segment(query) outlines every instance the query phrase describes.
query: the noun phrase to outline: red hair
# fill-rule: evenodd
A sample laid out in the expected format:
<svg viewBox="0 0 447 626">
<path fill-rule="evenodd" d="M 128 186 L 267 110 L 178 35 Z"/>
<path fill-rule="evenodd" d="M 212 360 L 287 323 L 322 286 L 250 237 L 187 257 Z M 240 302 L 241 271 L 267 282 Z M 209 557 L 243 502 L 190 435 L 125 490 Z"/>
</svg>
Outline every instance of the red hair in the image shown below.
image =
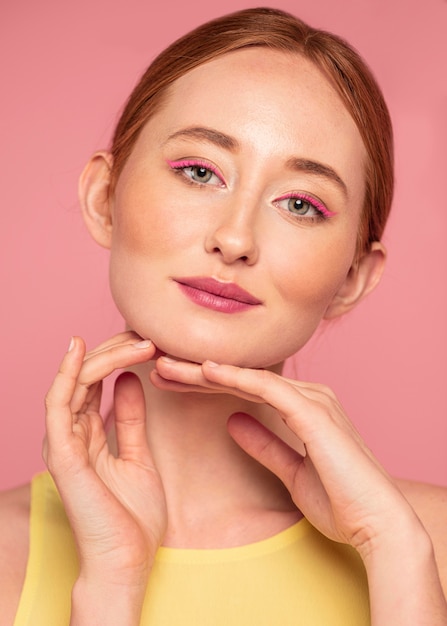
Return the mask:
<svg viewBox="0 0 447 626">
<path fill-rule="evenodd" d="M 129 98 L 114 133 L 111 150 L 113 156 L 112 179 L 112 190 L 142 128 L 158 108 L 162 105 L 171 84 L 192 69 L 221 55 L 250 46 L 262 46 L 281 51 L 299 54 L 310 60 L 325 74 L 337 91 L 357 126 L 367 153 L 367 162 L 365 174 L 365 194 L 357 248 L 358 255 L 367 250 L 373 242 L 381 239 L 391 206 L 394 180 L 392 127 L 387 107 L 380 89 L 369 68 L 354 49 L 341 38 L 328 32 L 313 28 L 288 13 L 267 7 L 243 10 L 209 21 L 183 36 L 158 55 L 145 72 Z"/>
</svg>

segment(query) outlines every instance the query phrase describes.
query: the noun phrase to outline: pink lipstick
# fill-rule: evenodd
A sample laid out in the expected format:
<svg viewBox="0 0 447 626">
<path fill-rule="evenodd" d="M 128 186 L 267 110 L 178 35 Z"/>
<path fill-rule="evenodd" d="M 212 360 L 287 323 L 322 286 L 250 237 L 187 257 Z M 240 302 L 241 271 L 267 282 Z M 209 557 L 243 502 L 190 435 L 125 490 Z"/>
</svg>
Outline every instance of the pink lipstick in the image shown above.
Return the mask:
<svg viewBox="0 0 447 626">
<path fill-rule="evenodd" d="M 191 300 L 198 305 L 218 311 L 226 313 L 235 313 L 243 311 L 262 304 L 262 302 L 234 283 L 227 283 L 221 282 L 209 277 L 183 277 L 174 279 L 183 293 Z"/>
</svg>

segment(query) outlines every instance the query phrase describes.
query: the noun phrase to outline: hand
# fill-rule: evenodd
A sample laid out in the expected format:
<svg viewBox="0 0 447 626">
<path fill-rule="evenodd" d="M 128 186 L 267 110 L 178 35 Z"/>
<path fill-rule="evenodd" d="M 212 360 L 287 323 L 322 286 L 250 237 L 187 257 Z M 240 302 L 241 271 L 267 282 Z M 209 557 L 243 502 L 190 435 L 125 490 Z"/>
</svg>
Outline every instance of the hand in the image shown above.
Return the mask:
<svg viewBox="0 0 447 626">
<path fill-rule="evenodd" d="M 127 332 L 118 335 L 86 354 L 84 342 L 79 338 L 75 338 L 46 397 L 46 415 L 47 437 L 44 446 L 44 458 L 58 488 L 74 533 L 80 560 L 80 577 L 96 582 L 145 587 L 155 553 L 163 538 L 166 526 L 166 506 L 163 488 L 148 447 L 145 426 L 146 413 L 144 397 L 140 382 L 134 374 L 126 372 L 117 379 L 115 387 L 114 407 L 118 456 L 113 456 L 108 446 L 102 420 L 99 412 L 100 406 L 102 380 L 116 369 L 147 361 L 156 355 L 156 348 L 150 341 L 143 342 L 135 333 Z"/>
<path fill-rule="evenodd" d="M 231 415 L 228 424 L 230 434 L 243 449 L 278 476 L 287 487 L 296 505 L 315 527 L 331 539 L 350 544 L 356 548 L 364 559 L 391 532 L 402 519 L 410 520 L 410 524 L 418 524 L 416 516 L 390 478 L 361 439 L 331 390 L 321 385 L 305 383 L 287 379 L 269 371 L 245 369 L 227 365 L 217 365 L 205 362 L 203 366 L 160 358 L 151 376 L 152 382 L 160 388 L 178 391 L 201 391 L 205 393 L 229 393 L 253 402 L 271 405 L 292 432 L 305 445 L 306 455 L 301 455 L 273 434 L 252 417 L 245 414 Z"/>
</svg>

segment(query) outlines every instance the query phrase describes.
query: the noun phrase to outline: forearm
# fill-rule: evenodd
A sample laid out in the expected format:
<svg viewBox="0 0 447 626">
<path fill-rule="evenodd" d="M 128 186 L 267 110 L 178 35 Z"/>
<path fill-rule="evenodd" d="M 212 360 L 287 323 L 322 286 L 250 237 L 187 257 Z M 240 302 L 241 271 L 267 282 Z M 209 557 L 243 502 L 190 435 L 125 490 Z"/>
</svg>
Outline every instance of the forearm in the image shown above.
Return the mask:
<svg viewBox="0 0 447 626">
<path fill-rule="evenodd" d="M 368 575 L 371 605 L 371 626 L 407 626 L 411 624 L 419 626 L 445 626 L 447 622 L 447 604 L 442 589 L 435 560 L 431 540 L 418 520 L 413 520 L 408 524 L 395 526 L 396 532 L 378 548 L 372 550 L 364 559 Z"/>
</svg>

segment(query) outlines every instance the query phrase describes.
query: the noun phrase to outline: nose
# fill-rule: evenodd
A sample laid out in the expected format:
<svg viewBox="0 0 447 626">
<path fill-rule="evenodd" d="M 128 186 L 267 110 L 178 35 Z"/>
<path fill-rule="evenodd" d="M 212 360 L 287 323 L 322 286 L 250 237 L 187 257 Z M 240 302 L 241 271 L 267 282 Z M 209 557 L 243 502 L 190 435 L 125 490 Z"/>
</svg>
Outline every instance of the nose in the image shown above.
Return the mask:
<svg viewBox="0 0 447 626">
<path fill-rule="evenodd" d="M 255 226 L 256 220 L 256 208 L 247 205 L 243 207 L 233 204 L 233 207 L 222 207 L 222 211 L 217 219 L 217 222 L 213 223 L 205 243 L 205 248 L 208 253 L 219 254 L 225 264 L 230 264 L 240 260 L 250 265 L 254 264 L 257 260 L 259 252 L 256 240 Z"/>
</svg>

